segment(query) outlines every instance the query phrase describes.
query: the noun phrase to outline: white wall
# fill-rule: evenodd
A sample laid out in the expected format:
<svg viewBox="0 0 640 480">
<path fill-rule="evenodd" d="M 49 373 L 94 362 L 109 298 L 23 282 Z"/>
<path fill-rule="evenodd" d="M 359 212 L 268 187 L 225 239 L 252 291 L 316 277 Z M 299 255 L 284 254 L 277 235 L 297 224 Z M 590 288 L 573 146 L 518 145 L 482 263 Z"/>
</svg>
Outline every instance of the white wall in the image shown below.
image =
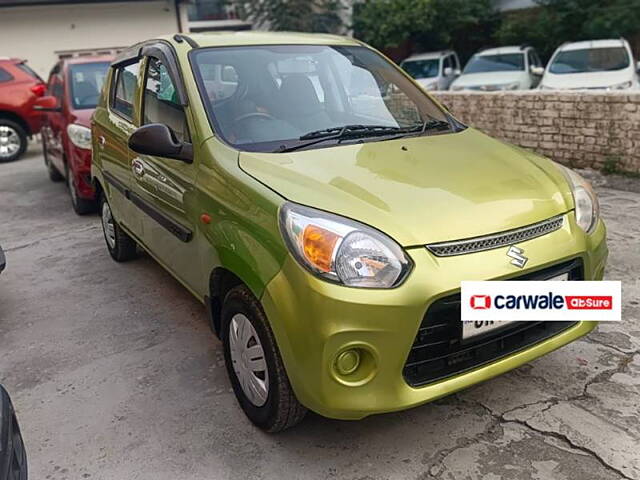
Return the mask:
<svg viewBox="0 0 640 480">
<path fill-rule="evenodd" d="M 45 79 L 57 58 L 53 51 L 103 47 L 119 47 L 128 46 L 142 40 L 178 31 L 174 2 L 167 0 L 138 2 L 61 5 L 0 8 L 0 57 L 5 56 L 27 59 L 29 65 Z"/>
</svg>

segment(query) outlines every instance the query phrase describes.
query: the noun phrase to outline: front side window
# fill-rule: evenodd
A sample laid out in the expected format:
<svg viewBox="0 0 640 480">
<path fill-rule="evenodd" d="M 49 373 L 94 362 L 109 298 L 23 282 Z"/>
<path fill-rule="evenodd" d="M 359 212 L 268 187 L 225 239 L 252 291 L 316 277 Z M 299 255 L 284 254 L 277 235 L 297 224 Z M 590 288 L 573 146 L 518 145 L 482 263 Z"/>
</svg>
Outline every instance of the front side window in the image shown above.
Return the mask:
<svg viewBox="0 0 640 480">
<path fill-rule="evenodd" d="M 416 79 L 431 78 L 439 76 L 440 59 L 430 59 L 428 60 L 419 60 L 407 61 L 402 64 L 402 68 L 411 76 Z"/>
<path fill-rule="evenodd" d="M 613 48 L 600 48 L 573 50 L 560 52 L 554 59 L 549 69 L 550 73 L 561 74 L 595 72 L 621 70 L 629 67 L 630 61 L 627 51 L 624 47 L 615 47 Z"/>
<path fill-rule="evenodd" d="M 520 53 L 515 53 L 513 54 L 479 55 L 476 55 L 469 60 L 464 70 L 464 74 L 481 73 L 509 71 L 521 71 L 525 69 L 525 64 L 524 55 Z"/>
<path fill-rule="evenodd" d="M 114 72 L 115 78 L 115 85 L 112 100 L 112 109 L 131 121 L 133 117 L 134 105 L 138 82 L 139 63 L 137 62 L 125 66 L 116 68 Z"/>
<path fill-rule="evenodd" d="M 404 76 L 397 68 L 375 52 L 364 47 L 309 45 L 276 45 L 270 46 L 222 47 L 194 50 L 191 54 L 191 61 L 201 95 L 216 133 L 229 144 L 244 150 L 271 152 L 298 146 L 312 135 L 322 131 L 351 126 L 379 127 L 385 130 L 417 128 L 429 121 L 444 123 L 445 128 L 450 127 L 447 116 L 427 95 Z M 365 131 L 359 141 L 374 141 L 373 135 L 367 136 Z M 340 144 L 337 140 L 332 143 L 323 143 L 315 148 Z"/>
<path fill-rule="evenodd" d="M 178 100 L 176 87 L 170 76 L 166 67 L 160 60 L 150 57 L 148 63 L 145 81 L 143 104 L 143 124 L 159 123 L 168 126 L 174 134 L 177 140 L 182 141 L 188 140 L 188 132 L 185 112 L 183 107 Z"/>
<path fill-rule="evenodd" d="M 109 65 L 109 62 L 95 62 L 83 64 L 74 64 L 69 67 L 69 71 L 71 102 L 75 109 L 92 109 L 96 107 L 100 98 L 100 94 Z"/>
</svg>

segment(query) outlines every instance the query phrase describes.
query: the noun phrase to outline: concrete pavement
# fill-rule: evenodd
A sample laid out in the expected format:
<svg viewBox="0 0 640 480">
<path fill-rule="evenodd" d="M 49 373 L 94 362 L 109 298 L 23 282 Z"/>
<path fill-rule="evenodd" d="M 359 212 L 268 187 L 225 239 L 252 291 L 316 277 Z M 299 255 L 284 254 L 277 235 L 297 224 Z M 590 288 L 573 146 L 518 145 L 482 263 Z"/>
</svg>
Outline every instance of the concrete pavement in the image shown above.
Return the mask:
<svg viewBox="0 0 640 480">
<path fill-rule="evenodd" d="M 97 216 L 78 217 L 72 211 L 64 184 L 50 183 L 38 150 L 34 149 L 23 161 L 0 165 L 0 242 L 7 252 L 8 268 L 0 277 L 0 380 L 13 395 L 28 449 L 31 478 L 52 480 L 75 479 L 355 479 L 640 479 L 640 247 L 640 194 L 608 189 L 600 190 L 603 214 L 608 223 L 611 255 L 607 277 L 624 281 L 624 323 L 603 324 L 593 334 L 513 372 L 441 401 L 405 412 L 372 417 L 358 422 L 333 421 L 310 414 L 299 427 L 276 436 L 260 433 L 245 418 L 235 401 L 224 369 L 221 345 L 208 330 L 203 307 L 174 279 L 147 256 L 126 264 L 115 264 L 107 254 Z"/>
</svg>

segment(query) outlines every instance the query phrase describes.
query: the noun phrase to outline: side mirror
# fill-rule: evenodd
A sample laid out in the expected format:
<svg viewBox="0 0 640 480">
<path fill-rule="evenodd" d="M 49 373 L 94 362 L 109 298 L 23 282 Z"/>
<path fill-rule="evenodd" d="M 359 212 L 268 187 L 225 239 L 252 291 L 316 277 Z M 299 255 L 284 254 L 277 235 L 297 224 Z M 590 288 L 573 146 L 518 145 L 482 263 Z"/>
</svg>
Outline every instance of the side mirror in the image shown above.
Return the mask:
<svg viewBox="0 0 640 480">
<path fill-rule="evenodd" d="M 163 124 L 156 123 L 143 126 L 134 131 L 129 138 L 128 145 L 134 152 L 146 155 L 156 156 L 174 159 L 189 163 L 193 162 L 193 147 L 191 143 L 181 142 L 175 138 L 175 136 L 169 127 Z"/>
<path fill-rule="evenodd" d="M 444 74 L 444 76 L 451 76 L 453 72 L 453 69 L 450 67 L 445 67 L 443 72 Z"/>
<path fill-rule="evenodd" d="M 33 105 L 33 110 L 43 112 L 62 112 L 62 107 L 58 103 L 57 97 L 49 96 L 37 98 Z"/>
<path fill-rule="evenodd" d="M 539 76 L 542 76 L 544 73 L 544 67 L 531 65 L 530 70 L 533 75 Z"/>
<path fill-rule="evenodd" d="M 0 470 L 0 475 L 5 478 L 27 479 L 27 461 L 26 452 L 15 412 L 9 396 L 5 389 L 0 384 Z M 9 477 L 4 477 L 6 473 Z"/>
</svg>

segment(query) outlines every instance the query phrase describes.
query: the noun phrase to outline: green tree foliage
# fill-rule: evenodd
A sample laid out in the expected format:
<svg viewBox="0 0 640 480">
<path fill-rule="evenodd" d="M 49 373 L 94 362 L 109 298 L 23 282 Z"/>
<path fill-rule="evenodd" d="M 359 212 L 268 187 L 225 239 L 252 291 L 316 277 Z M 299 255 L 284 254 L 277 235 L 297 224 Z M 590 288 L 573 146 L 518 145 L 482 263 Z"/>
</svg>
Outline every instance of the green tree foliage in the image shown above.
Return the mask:
<svg viewBox="0 0 640 480">
<path fill-rule="evenodd" d="M 342 7 L 340 0 L 228 0 L 229 4 L 233 5 L 241 18 L 249 19 L 259 25 L 268 26 L 270 30 L 332 33 L 339 32 L 343 24 L 340 14 Z"/>
<path fill-rule="evenodd" d="M 370 0 L 356 5 L 354 13 L 354 32 L 357 37 L 380 49 L 399 46 L 408 42 L 415 45 L 415 49 L 434 50 L 453 47 L 464 57 L 468 56 L 479 47 L 487 46 L 492 32 L 498 27 L 499 16 L 495 9 L 493 0 Z"/>
<path fill-rule="evenodd" d="M 495 36 L 500 44 L 529 43 L 536 47 L 546 59 L 551 55 L 557 46 L 567 41 L 575 41 L 591 39 L 614 38 L 631 36 L 640 32 L 640 0 L 539 0 L 540 9 L 506 16 Z"/>
</svg>

